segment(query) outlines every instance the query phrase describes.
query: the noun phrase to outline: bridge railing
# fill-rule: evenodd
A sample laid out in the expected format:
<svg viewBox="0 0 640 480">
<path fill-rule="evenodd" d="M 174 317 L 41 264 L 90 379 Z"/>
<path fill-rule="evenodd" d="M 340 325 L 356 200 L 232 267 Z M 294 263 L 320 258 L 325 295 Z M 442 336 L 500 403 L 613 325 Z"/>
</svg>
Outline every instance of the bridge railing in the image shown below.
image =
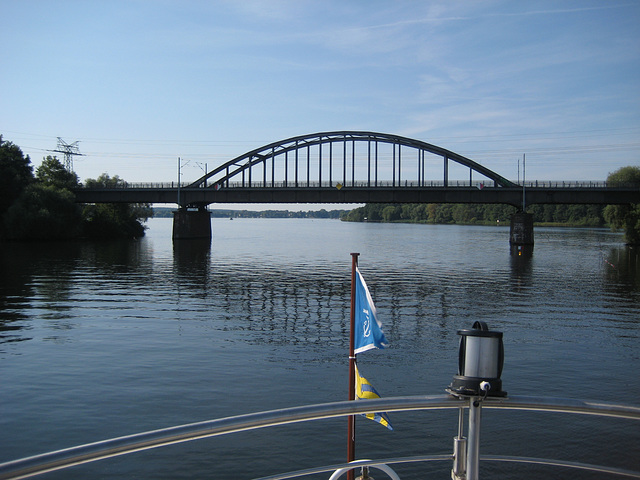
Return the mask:
<svg viewBox="0 0 640 480">
<path fill-rule="evenodd" d="M 343 184 L 335 181 L 329 182 L 298 182 L 286 181 L 271 182 L 253 181 L 249 184 L 248 182 L 226 182 L 222 184 L 218 184 L 218 188 L 230 189 L 247 188 L 352 188 L 440 188 L 445 187 L 445 182 L 441 180 L 435 180 L 422 182 L 412 181 L 393 182 L 389 181 L 379 181 L 375 184 L 364 180 Z M 531 180 L 524 183 L 524 188 L 628 188 L 632 186 L 616 184 L 612 186 L 608 185 L 606 181 L 569 181 Z M 175 182 L 125 182 L 112 187 L 100 187 L 100 189 L 168 189 L 187 188 L 190 183 L 186 182 L 179 184 Z M 492 188 L 496 186 L 494 181 L 488 180 L 470 183 L 469 180 L 448 180 L 446 187 L 451 188 Z M 206 188 L 215 188 L 216 182 L 208 184 Z M 82 184 L 81 188 L 85 188 Z"/>
<path fill-rule="evenodd" d="M 533 181 L 528 181 L 524 182 L 524 187 L 527 188 L 608 188 L 609 186 L 606 181 L 541 181 L 535 180 Z"/>
</svg>

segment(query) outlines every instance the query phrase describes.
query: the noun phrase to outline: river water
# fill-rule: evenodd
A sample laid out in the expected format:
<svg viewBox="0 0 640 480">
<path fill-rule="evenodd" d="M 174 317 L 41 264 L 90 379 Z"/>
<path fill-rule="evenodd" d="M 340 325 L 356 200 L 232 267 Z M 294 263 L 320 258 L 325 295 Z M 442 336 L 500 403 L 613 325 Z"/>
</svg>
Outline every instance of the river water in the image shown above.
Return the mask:
<svg viewBox="0 0 640 480">
<path fill-rule="evenodd" d="M 351 252 L 360 252 L 360 269 L 369 286 L 391 347 L 358 355 L 359 368 L 383 396 L 442 394 L 457 369 L 458 329 L 469 328 L 477 319 L 504 333 L 505 355 L 502 387 L 512 395 L 539 395 L 640 404 L 640 275 L 638 254 L 623 245 L 621 235 L 600 229 L 537 228 L 533 256 L 510 256 L 507 227 L 489 227 L 351 223 L 316 219 L 212 219 L 213 242 L 171 244 L 171 219 L 151 219 L 146 237 L 137 242 L 1 245 L 0 268 L 0 462 L 93 441 L 202 420 L 278 408 L 346 399 Z M 111 459 L 48 474 L 41 478 L 202 478 L 243 479 L 344 461 L 346 454 L 346 419 L 334 419 L 197 441 Z M 640 470 L 640 429 L 636 422 L 557 414 L 484 410 L 480 453 L 554 458 Z M 357 458 L 377 458 L 450 453 L 457 428 L 457 411 L 391 413 L 394 432 L 361 417 L 357 421 Z M 577 472 L 514 464 L 484 463 L 480 475 L 489 478 L 575 478 Z M 397 466 L 401 478 L 449 478 L 450 462 Z M 581 478 L 605 478 L 580 473 Z"/>
</svg>

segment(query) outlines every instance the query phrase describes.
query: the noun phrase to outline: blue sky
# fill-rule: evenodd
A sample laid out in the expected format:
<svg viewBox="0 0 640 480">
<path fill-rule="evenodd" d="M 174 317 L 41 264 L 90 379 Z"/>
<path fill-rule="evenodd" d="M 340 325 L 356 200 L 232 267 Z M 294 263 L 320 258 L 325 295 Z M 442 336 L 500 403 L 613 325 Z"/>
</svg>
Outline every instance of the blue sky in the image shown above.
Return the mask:
<svg viewBox="0 0 640 480">
<path fill-rule="evenodd" d="M 100 1 L 0 0 L 2 60 L 0 75 L 0 134 L 21 147 L 36 166 L 61 137 L 69 143 L 78 141 L 81 154 L 73 163 L 81 181 L 106 172 L 132 182 L 177 180 L 177 157 L 191 160 L 183 169 L 184 180 L 198 179 L 206 162 L 209 169 L 249 150 L 281 139 L 320 131 L 365 130 L 403 135 L 438 145 L 468 157 L 509 178 L 518 178 L 518 160 L 526 153 L 527 179 L 601 180 L 621 166 L 640 164 L 640 3 L 636 1 L 307 1 L 303 0 L 209 1 L 162 0 Z M 434 180 L 442 178 L 441 170 L 432 172 Z"/>
</svg>

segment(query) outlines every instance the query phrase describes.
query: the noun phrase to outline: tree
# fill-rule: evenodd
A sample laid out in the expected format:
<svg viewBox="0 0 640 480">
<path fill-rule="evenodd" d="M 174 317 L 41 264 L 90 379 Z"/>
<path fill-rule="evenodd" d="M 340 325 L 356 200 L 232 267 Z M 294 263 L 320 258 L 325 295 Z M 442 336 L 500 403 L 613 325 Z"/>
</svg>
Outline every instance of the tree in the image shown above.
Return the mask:
<svg viewBox="0 0 640 480">
<path fill-rule="evenodd" d="M 434 223 L 443 224 L 453 223 L 452 210 L 452 204 L 440 204 L 436 212 L 434 219 Z"/>
<path fill-rule="evenodd" d="M 382 216 L 382 220 L 386 222 L 390 222 L 395 220 L 399 220 L 401 216 L 402 208 L 401 206 L 392 205 L 388 205 L 383 208 L 381 216 Z"/>
<path fill-rule="evenodd" d="M 112 203 L 110 204 L 98 204 L 86 205 L 83 212 L 85 234 L 91 238 L 107 239 L 112 238 L 137 238 L 143 236 L 145 228 L 142 223 L 152 216 L 153 212 L 150 205 L 141 203 L 131 204 Z M 96 179 L 87 179 L 85 183 L 89 187 L 115 188 L 124 186 L 125 182 L 117 176 L 112 177 L 104 173 Z"/>
<path fill-rule="evenodd" d="M 126 186 L 126 182 L 117 175 L 110 177 L 107 173 L 103 173 L 96 179 L 88 179 L 84 182 L 88 188 L 115 188 L 122 187 Z"/>
<path fill-rule="evenodd" d="M 426 210 L 427 214 L 427 221 L 434 223 L 436 222 L 436 218 L 438 209 L 438 205 L 436 204 L 427 204 Z"/>
<path fill-rule="evenodd" d="M 553 221 L 553 217 L 555 210 L 555 205 L 551 204 L 545 204 L 542 208 L 543 212 L 542 213 L 542 219 L 541 221 L 548 223 L 552 222 Z"/>
<path fill-rule="evenodd" d="M 52 185 L 61 188 L 69 189 L 70 190 L 78 186 L 79 182 L 78 177 L 74 172 L 67 171 L 60 161 L 54 156 L 47 156 L 36 170 L 36 179 L 46 185 Z"/>
<path fill-rule="evenodd" d="M 62 164 L 55 157 L 47 156 L 37 170 L 36 175 L 36 180 L 25 187 L 18 198 L 12 204 L 6 212 L 4 220 L 6 238 L 26 240 L 57 240 L 74 238 L 80 235 L 82 223 L 81 209 L 75 202 L 75 196 L 70 189 L 78 184 L 76 173 L 66 171 Z"/>
<path fill-rule="evenodd" d="M 23 191 L 33 180 L 33 175 L 32 168 L 29 156 L 25 157 L 19 147 L 10 142 L 4 141 L 2 135 L 0 135 L 0 237 L 4 236 L 4 223 L 3 218 L 9 208 L 19 197 Z"/>
<path fill-rule="evenodd" d="M 640 167 L 634 166 L 626 166 L 628 167 L 623 167 L 608 175 L 607 180 L 607 185 L 611 187 L 622 186 L 640 186 Z"/>
<path fill-rule="evenodd" d="M 382 220 L 381 211 L 382 213 L 382 206 L 379 204 L 368 204 L 363 207 L 364 211 L 364 219 L 370 221 L 374 222 Z"/>
<path fill-rule="evenodd" d="M 80 206 L 75 203 L 75 196 L 70 190 L 37 182 L 26 187 L 17 201 L 13 203 L 5 215 L 6 237 L 10 239 L 31 240 L 59 240 L 77 238 L 81 232 L 82 222 Z"/>
<path fill-rule="evenodd" d="M 605 207 L 604 212 L 605 219 L 610 225 L 613 230 L 624 229 L 625 233 L 624 236 L 625 242 L 630 245 L 640 245 L 640 202 L 639 204 L 621 205 L 609 205 Z M 631 185 L 640 187 L 640 167 L 629 166 L 623 167 L 612 173 L 610 173 L 607 179 L 607 184 L 612 187 L 624 185 Z"/>
<path fill-rule="evenodd" d="M 476 209 L 474 205 L 460 204 L 454 204 L 452 210 L 452 216 L 454 223 L 464 224 L 465 223 L 475 223 L 477 219 Z"/>
</svg>

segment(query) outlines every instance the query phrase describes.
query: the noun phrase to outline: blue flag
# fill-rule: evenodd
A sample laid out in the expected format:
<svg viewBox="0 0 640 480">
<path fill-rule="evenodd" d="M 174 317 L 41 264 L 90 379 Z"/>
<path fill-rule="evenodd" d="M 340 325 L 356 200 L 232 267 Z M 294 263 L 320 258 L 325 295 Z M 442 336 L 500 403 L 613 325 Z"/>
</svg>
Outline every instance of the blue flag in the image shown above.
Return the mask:
<svg viewBox="0 0 640 480">
<path fill-rule="evenodd" d="M 388 344 L 381 327 L 372 298 L 365 282 L 357 267 L 356 269 L 355 314 L 354 347 L 354 353 L 357 354 L 373 348 L 385 348 Z"/>
<path fill-rule="evenodd" d="M 380 395 L 368 380 L 360 375 L 357 365 L 355 368 L 356 380 L 356 400 L 380 398 Z M 385 426 L 389 429 L 393 430 L 389 417 L 385 412 L 378 412 L 365 414 L 362 415 Z"/>
</svg>

